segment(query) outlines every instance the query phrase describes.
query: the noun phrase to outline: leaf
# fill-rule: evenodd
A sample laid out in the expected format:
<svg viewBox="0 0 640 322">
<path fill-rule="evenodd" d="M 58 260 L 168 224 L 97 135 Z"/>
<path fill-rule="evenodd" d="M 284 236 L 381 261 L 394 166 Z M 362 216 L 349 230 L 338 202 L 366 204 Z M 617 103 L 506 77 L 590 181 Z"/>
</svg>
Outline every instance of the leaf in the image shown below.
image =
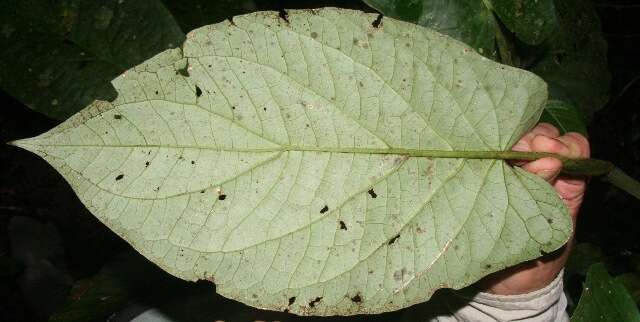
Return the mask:
<svg viewBox="0 0 640 322">
<path fill-rule="evenodd" d="M 507 28 L 515 33 L 517 38 L 528 44 L 535 45 L 540 43 L 551 36 L 558 26 L 556 11 L 553 0 L 489 0 L 493 10 L 500 18 Z"/>
<path fill-rule="evenodd" d="M 36 153 L 53 165 L 67 180 L 91 212 L 145 256 L 169 272 L 186 280 L 214 280 L 218 293 L 256 307 L 308 315 L 344 315 L 392 311 L 427 300 L 436 289 L 465 287 L 487 274 L 560 248 L 571 236 L 571 219 L 553 189 L 541 178 L 496 159 L 468 159 L 477 151 L 506 151 L 538 120 L 547 95 L 545 83 L 534 74 L 487 60 L 456 40 L 419 26 L 356 11 L 327 8 L 319 10 L 291 10 L 286 21 L 275 12 L 259 12 L 191 31 L 182 47 L 166 51 L 112 81 L 119 94 L 113 102 L 97 101 L 53 130 L 37 137 L 12 143 Z"/>
<path fill-rule="evenodd" d="M 625 321 L 629 322 L 640 321 L 640 314 L 636 305 L 627 291 L 622 284 L 609 276 L 603 264 L 599 263 L 591 266 L 587 275 L 587 279 L 580 300 L 576 309 L 571 318 L 571 322 L 592 321 L 596 320 L 601 321 Z"/>
<path fill-rule="evenodd" d="M 553 99 L 548 101 L 546 105 L 540 120 L 542 122 L 547 122 L 552 124 L 558 128 L 562 134 L 570 132 L 577 132 L 586 136 L 588 135 L 584 119 L 579 110 L 569 103 L 562 101 Z"/>
<path fill-rule="evenodd" d="M 588 1 L 573 0 L 569 1 L 556 1 L 559 19 L 559 28 L 546 43 L 548 47 L 545 53 L 530 70 L 541 77 L 548 83 L 551 98 L 555 98 L 571 103 L 579 109 L 589 122 L 593 113 L 603 107 L 608 99 L 609 86 L 611 79 L 607 63 L 607 44 L 602 34 L 600 23 L 594 8 Z"/>
<path fill-rule="evenodd" d="M 368 5 L 387 16 L 414 23 L 437 30 L 467 44 L 477 51 L 490 58 L 496 58 L 495 36 L 498 31 L 498 26 L 491 11 L 482 1 L 446 0 L 362 0 Z"/>
<path fill-rule="evenodd" d="M 111 100 L 117 96 L 115 89 L 109 83 L 113 78 L 165 49 L 177 46 L 183 41 L 184 35 L 169 13 L 159 1 L 79 0 L 56 2 L 42 0 L 20 1 L 13 0 L 4 2 L 0 10 L 0 58 L 0 87 L 30 107 L 50 117 L 62 120 L 74 114 L 96 99 Z"/>
<path fill-rule="evenodd" d="M 623 285 L 633 300 L 636 304 L 636 305 L 640 304 L 640 278 L 637 274 L 633 273 L 625 273 L 614 277 L 615 281 Z"/>
</svg>

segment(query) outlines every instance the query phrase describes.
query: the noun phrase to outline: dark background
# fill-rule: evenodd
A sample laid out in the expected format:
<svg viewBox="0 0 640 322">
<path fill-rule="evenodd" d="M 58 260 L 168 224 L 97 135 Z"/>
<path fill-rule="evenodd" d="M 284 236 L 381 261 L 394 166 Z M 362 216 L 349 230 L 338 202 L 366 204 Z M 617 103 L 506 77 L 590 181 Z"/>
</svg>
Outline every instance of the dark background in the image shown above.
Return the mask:
<svg viewBox="0 0 640 322">
<path fill-rule="evenodd" d="M 147 306 L 160 306 L 182 320 L 197 320 L 194 316 L 204 312 L 218 319 L 245 321 L 257 318 L 287 320 L 295 318 L 282 313 L 258 311 L 214 294 L 212 285 L 180 281 L 159 270 L 136 253 L 127 244 L 94 218 L 79 201 L 68 185 L 54 169 L 35 155 L 20 149 L 1 144 L 15 139 L 35 136 L 55 126 L 58 122 L 33 111 L 0 90 L 0 321 L 45 321 L 55 312 L 58 319 L 104 320 L 111 316 L 113 321 L 122 320 Z M 612 78 L 609 103 L 597 113 L 588 128 L 594 157 L 612 161 L 633 177 L 640 178 L 640 23 L 640 1 L 610 1 L 596 1 L 596 6 L 609 47 L 608 57 Z M 592 179 L 578 222 L 577 241 L 585 244 L 580 255 L 605 261 L 611 275 L 640 271 L 640 201 L 636 200 L 599 179 Z M 370 10 L 358 1 L 275 1 L 269 3 L 271 9 L 331 6 Z M 576 274 L 569 278 L 567 286 L 574 301 L 579 297 L 583 276 Z"/>
</svg>

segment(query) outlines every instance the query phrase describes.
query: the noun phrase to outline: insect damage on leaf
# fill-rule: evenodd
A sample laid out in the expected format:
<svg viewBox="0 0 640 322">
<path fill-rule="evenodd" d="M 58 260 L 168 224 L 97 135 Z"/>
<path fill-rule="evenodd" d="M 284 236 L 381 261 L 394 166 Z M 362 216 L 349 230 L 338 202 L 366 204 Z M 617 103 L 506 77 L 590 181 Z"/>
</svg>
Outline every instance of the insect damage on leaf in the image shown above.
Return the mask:
<svg viewBox="0 0 640 322">
<path fill-rule="evenodd" d="M 331 8 L 316 10 L 288 10 L 284 16 L 276 12 L 258 12 L 191 31 L 181 48 L 167 50 L 112 81 L 119 94 L 113 102 L 97 101 L 46 134 L 13 143 L 38 154 L 54 166 L 67 180 L 90 211 L 145 256 L 171 274 L 187 280 L 215 280 L 217 292 L 252 306 L 307 315 L 345 315 L 393 311 L 424 301 L 442 286 L 461 288 L 498 269 L 553 251 L 565 243 L 571 234 L 571 221 L 564 206 L 547 182 L 501 160 L 469 158 L 474 151 L 506 151 L 537 121 L 547 96 L 545 83 L 533 74 L 486 60 L 463 44 L 423 27 L 356 11 Z"/>
</svg>

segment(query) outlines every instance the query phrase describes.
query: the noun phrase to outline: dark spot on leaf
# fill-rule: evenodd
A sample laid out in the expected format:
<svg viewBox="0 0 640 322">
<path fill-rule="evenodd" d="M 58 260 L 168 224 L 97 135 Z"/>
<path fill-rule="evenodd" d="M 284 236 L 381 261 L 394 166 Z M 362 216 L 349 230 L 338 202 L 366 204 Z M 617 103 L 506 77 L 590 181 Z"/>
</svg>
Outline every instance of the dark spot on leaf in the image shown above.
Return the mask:
<svg viewBox="0 0 640 322">
<path fill-rule="evenodd" d="M 306 127 L 309 128 L 311 126 L 308 124 L 306 124 Z"/>
<path fill-rule="evenodd" d="M 252 294 L 253 299 L 254 298 L 258 298 L 258 295 L 256 294 Z"/>
<path fill-rule="evenodd" d="M 117 181 L 122 179 L 124 176 L 124 174 L 119 174 L 121 175 L 116 176 L 115 180 Z"/>
<path fill-rule="evenodd" d="M 329 209 L 327 205 L 325 205 L 320 211 L 321 215 L 323 213 L 326 213 Z"/>
<path fill-rule="evenodd" d="M 309 307 L 313 308 L 318 303 L 322 300 L 322 297 L 316 297 L 316 298 L 309 302 Z"/>
<path fill-rule="evenodd" d="M 205 190 L 201 190 L 200 193 L 205 193 Z"/>
<path fill-rule="evenodd" d="M 234 106 L 231 107 L 233 111 L 234 110 L 237 108 Z"/>
<path fill-rule="evenodd" d="M 290 306 L 295 303 L 296 297 L 294 296 L 295 297 L 290 297 L 288 300 L 288 305 Z"/>
<path fill-rule="evenodd" d="M 235 22 L 234 22 L 233 18 L 229 18 L 227 19 L 230 25 L 235 26 L 236 26 Z"/>
<path fill-rule="evenodd" d="M 399 234 L 395 236 L 389 240 L 387 244 L 390 245 L 394 244 L 400 237 L 400 234 Z"/>
<path fill-rule="evenodd" d="M 417 233 L 420 234 L 424 232 L 425 231 L 421 229 L 423 228 L 417 227 L 416 230 Z"/>
<path fill-rule="evenodd" d="M 344 221 L 340 220 L 339 222 L 339 226 L 341 230 L 347 230 L 347 227 Z"/>
<path fill-rule="evenodd" d="M 288 313 L 289 311 L 288 307 L 287 309 L 286 307 L 283 311 L 284 313 Z"/>
<path fill-rule="evenodd" d="M 373 270 L 369 270 L 368 273 L 368 274 L 372 274 L 375 272 Z"/>
<path fill-rule="evenodd" d="M 549 224 L 553 224 L 553 219 L 549 218 L 548 217 L 547 221 Z"/>
<path fill-rule="evenodd" d="M 371 23 L 372 27 L 377 28 L 379 28 L 382 24 L 383 15 L 381 14 L 379 14 L 376 19 Z"/>
<path fill-rule="evenodd" d="M 191 164 L 194 165 L 195 163 L 194 159 L 193 161 L 192 159 Z"/>
<path fill-rule="evenodd" d="M 145 167 L 148 167 L 150 164 L 150 162 L 148 161 L 145 162 Z"/>
<path fill-rule="evenodd" d="M 202 91 L 196 84 L 195 88 L 196 96 L 199 97 L 202 95 Z"/>
<path fill-rule="evenodd" d="M 268 109 L 265 107 L 263 107 L 263 111 L 266 111 Z"/>
<path fill-rule="evenodd" d="M 351 301 L 355 303 L 360 303 L 362 302 L 362 298 L 361 298 L 360 294 L 356 294 L 355 296 L 351 297 Z"/>
<path fill-rule="evenodd" d="M 373 199 L 377 198 L 377 194 L 375 193 L 374 189 L 370 189 L 369 188 L 368 193 L 371 197 L 371 198 L 375 198 Z"/>
<path fill-rule="evenodd" d="M 226 194 L 221 194 L 218 196 L 218 200 L 225 200 L 227 196 Z"/>
<path fill-rule="evenodd" d="M 487 270 L 492 268 L 492 265 L 488 264 L 486 264 L 485 266 L 485 270 L 486 268 Z"/>
<path fill-rule="evenodd" d="M 159 186 L 153 189 L 155 190 L 153 191 L 157 191 L 155 192 L 159 191 L 160 187 Z"/>
<path fill-rule="evenodd" d="M 122 115 L 118 114 L 116 114 L 113 116 L 115 120 L 116 118 L 117 120 L 122 119 Z"/>
<path fill-rule="evenodd" d="M 318 36 L 317 32 L 311 32 L 310 36 L 315 39 L 315 38 L 319 37 Z"/>
<path fill-rule="evenodd" d="M 288 14 L 286 10 L 282 9 L 280 10 L 279 11 L 279 18 L 283 19 L 287 24 L 289 23 L 288 16 Z"/>
<path fill-rule="evenodd" d="M 181 75 L 185 77 L 189 77 L 190 76 L 188 70 L 188 64 L 181 68 L 176 70 L 176 74 L 177 74 Z"/>
<path fill-rule="evenodd" d="M 155 93 L 157 95 L 159 95 L 159 91 L 156 90 Z"/>
</svg>

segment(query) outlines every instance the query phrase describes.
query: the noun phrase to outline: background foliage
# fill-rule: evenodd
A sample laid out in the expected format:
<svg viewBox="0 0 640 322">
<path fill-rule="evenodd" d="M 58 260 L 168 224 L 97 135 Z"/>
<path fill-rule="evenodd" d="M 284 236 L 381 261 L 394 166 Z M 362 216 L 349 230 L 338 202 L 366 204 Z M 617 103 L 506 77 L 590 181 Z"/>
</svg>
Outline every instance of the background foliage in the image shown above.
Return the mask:
<svg viewBox="0 0 640 322">
<path fill-rule="evenodd" d="M 298 318 L 278 313 L 258 311 L 216 296 L 211 306 L 212 286 L 207 284 L 194 285 L 180 281 L 153 267 L 90 215 L 59 175 L 35 156 L 3 145 L 0 149 L 0 276 L 0 320 L 102 320 L 116 312 L 114 319 L 125 319 L 149 306 L 161 307 L 164 313 L 173 317 L 199 319 L 203 317 L 236 320 L 263 319 L 294 320 Z M 635 1 L 603 0 L 594 3 L 578 0 L 501 1 L 368 0 L 364 1 L 386 15 L 428 26 L 466 42 L 488 58 L 535 72 L 549 82 L 551 95 L 543 120 L 553 122 L 563 130 L 588 132 L 595 156 L 612 161 L 634 177 L 640 177 L 640 68 L 638 61 L 640 25 L 635 23 L 640 7 Z M 49 129 L 93 100 L 112 98 L 115 93 L 108 81 L 165 48 L 179 46 L 185 32 L 202 25 L 218 22 L 235 15 L 254 11 L 332 6 L 370 11 L 374 9 L 359 1 L 319 0 L 291 1 L 265 0 L 176 1 L 82 0 L 47 1 L 43 0 L 5 0 L 0 11 L 0 141 L 32 136 Z M 637 305 L 640 298 L 640 244 L 635 231 L 639 223 L 640 203 L 598 180 L 593 180 L 580 216 L 577 238 L 579 242 L 567 268 L 567 286 L 575 305 L 582 292 L 582 283 L 592 262 L 602 262 L 618 285 L 624 285 Z M 607 280 L 606 272 L 599 266 L 590 279 Z M 404 314 L 400 312 L 374 318 L 384 320 Z"/>
</svg>

